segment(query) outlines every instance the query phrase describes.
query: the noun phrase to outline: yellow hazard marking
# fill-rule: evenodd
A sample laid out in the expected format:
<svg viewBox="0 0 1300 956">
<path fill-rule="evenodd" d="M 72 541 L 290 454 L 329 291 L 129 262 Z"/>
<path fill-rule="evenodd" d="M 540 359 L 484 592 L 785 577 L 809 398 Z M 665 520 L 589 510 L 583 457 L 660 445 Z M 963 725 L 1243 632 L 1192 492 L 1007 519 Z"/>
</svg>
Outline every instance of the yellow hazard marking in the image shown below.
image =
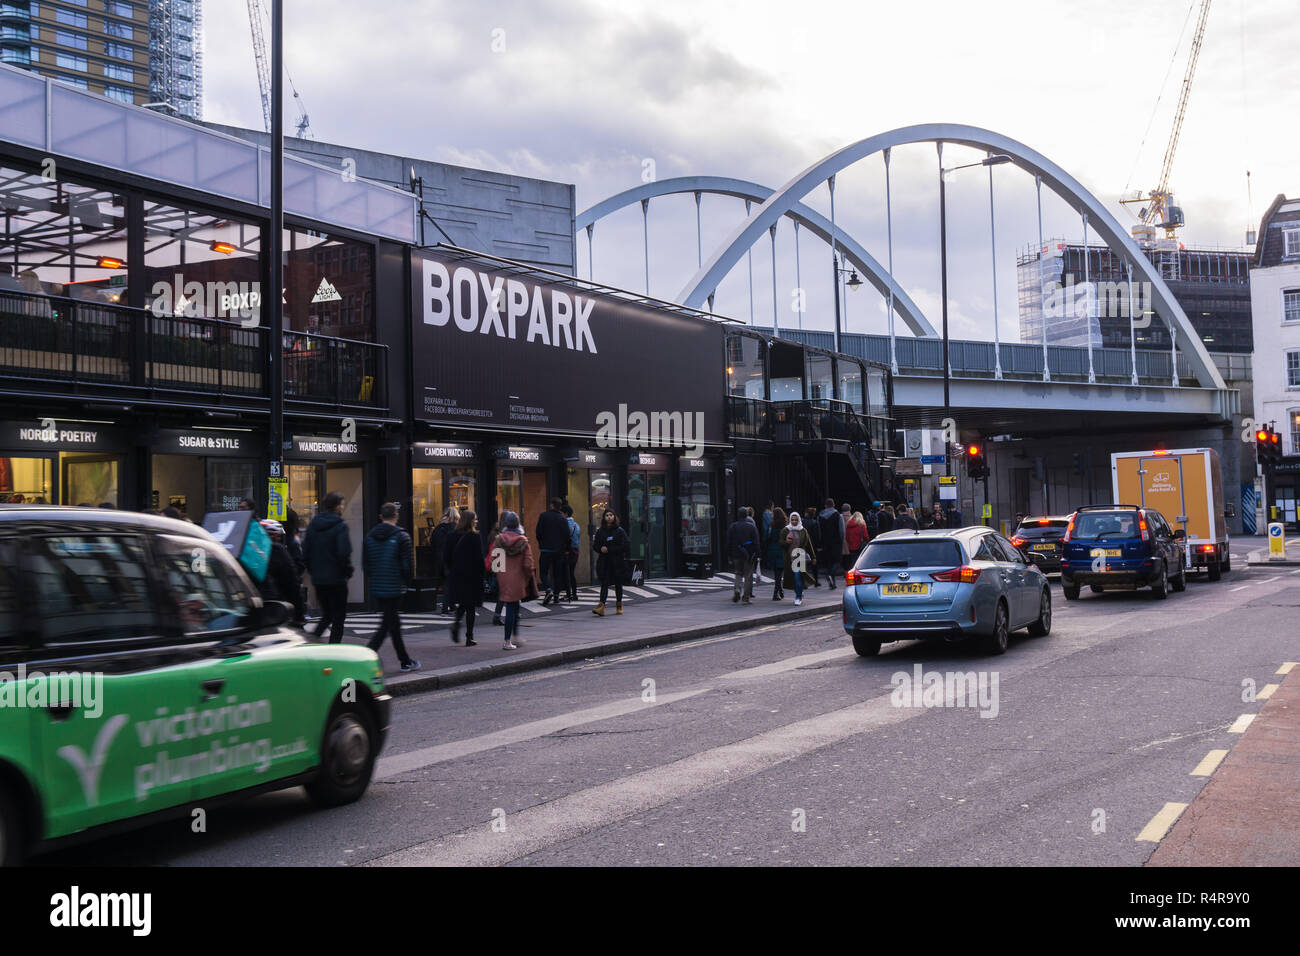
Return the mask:
<svg viewBox="0 0 1300 956">
<path fill-rule="evenodd" d="M 1206 777 L 1210 776 L 1228 753 L 1227 749 L 1212 749 L 1192 771 L 1190 775 Z"/>
<path fill-rule="evenodd" d="M 1284 675 L 1288 674 L 1297 666 L 1297 662 L 1284 662 L 1275 673 L 1279 675 Z"/>
<path fill-rule="evenodd" d="M 1256 697 L 1257 700 L 1265 700 L 1271 697 L 1280 685 L 1271 683 L 1266 685 L 1257 692 Z"/>
<path fill-rule="evenodd" d="M 1236 719 L 1228 729 L 1228 733 L 1233 733 L 1240 734 L 1244 733 L 1255 717 L 1255 714 L 1243 714 Z"/>
<path fill-rule="evenodd" d="M 1164 836 L 1188 804 L 1175 802 L 1168 802 L 1150 821 L 1135 838 L 1137 842 L 1159 842 Z"/>
</svg>

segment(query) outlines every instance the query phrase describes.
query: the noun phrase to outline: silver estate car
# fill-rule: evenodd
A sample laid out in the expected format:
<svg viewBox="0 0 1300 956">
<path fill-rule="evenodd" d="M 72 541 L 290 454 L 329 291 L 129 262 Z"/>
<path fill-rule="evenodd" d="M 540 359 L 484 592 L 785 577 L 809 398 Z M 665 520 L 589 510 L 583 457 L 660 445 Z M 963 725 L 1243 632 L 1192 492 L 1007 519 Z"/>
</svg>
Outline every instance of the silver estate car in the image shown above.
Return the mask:
<svg viewBox="0 0 1300 956">
<path fill-rule="evenodd" d="M 884 533 L 871 540 L 846 578 L 843 599 L 843 625 L 860 656 L 876 657 L 883 643 L 907 639 L 936 638 L 952 641 L 978 636 L 986 653 L 1003 654 L 1008 646 L 1009 632 L 1025 626 L 1033 636 L 1047 636 L 1051 627 L 1051 594 L 1046 577 L 1028 556 L 990 528 L 979 526 L 916 532 L 904 529 Z"/>
</svg>

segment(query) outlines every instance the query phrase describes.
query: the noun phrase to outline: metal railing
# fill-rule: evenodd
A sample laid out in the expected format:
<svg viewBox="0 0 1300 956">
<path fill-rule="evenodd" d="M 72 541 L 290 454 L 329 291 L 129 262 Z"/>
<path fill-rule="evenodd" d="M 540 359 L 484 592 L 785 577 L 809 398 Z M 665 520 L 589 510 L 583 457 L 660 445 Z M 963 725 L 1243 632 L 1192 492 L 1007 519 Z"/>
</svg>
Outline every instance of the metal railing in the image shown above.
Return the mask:
<svg viewBox="0 0 1300 956">
<path fill-rule="evenodd" d="M 0 289 L 0 379 L 20 380 L 46 390 L 52 385 L 107 385 L 134 389 L 256 399 L 268 398 L 267 354 L 269 330 L 218 319 L 169 315 L 93 301 Z M 387 408 L 386 375 L 387 346 L 298 332 L 283 333 L 284 392 L 288 401 L 343 407 Z"/>
</svg>

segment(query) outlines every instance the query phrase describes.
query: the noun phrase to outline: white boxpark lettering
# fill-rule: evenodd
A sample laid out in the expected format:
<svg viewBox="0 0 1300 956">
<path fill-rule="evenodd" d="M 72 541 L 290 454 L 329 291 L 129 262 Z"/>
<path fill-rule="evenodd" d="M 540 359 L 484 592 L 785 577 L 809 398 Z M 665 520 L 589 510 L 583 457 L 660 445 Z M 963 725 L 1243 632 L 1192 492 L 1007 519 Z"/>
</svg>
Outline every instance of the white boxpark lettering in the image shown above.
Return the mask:
<svg viewBox="0 0 1300 956">
<path fill-rule="evenodd" d="M 589 324 L 596 300 L 557 289 L 548 289 L 538 286 L 530 290 L 522 281 L 485 274 L 461 264 L 451 273 L 445 263 L 426 258 L 422 262 L 423 324 L 441 327 L 453 323 L 462 332 L 477 332 L 512 339 L 519 338 L 520 319 L 529 318 L 524 341 L 597 354 L 597 347 Z M 504 326 L 501 312 L 505 307 Z"/>
</svg>

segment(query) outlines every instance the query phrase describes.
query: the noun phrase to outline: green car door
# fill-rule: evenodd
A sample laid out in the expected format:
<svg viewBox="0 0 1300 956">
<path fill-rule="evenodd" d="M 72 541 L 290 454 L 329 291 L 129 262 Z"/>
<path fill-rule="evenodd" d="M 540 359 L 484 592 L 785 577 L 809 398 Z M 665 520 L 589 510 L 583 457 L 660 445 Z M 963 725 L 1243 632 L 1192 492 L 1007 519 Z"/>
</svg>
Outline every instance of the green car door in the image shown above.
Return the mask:
<svg viewBox="0 0 1300 956">
<path fill-rule="evenodd" d="M 187 731 L 186 705 L 192 700 L 177 665 L 188 652 L 185 648 L 165 645 L 146 569 L 148 550 L 138 535 L 73 533 L 32 536 L 25 544 L 20 571 L 41 611 L 39 636 L 26 664 L 26 714 L 34 742 L 47 837 L 58 837 L 90 826 L 170 807 L 191 799 L 193 789 L 186 767 L 194 745 Z"/>
</svg>

